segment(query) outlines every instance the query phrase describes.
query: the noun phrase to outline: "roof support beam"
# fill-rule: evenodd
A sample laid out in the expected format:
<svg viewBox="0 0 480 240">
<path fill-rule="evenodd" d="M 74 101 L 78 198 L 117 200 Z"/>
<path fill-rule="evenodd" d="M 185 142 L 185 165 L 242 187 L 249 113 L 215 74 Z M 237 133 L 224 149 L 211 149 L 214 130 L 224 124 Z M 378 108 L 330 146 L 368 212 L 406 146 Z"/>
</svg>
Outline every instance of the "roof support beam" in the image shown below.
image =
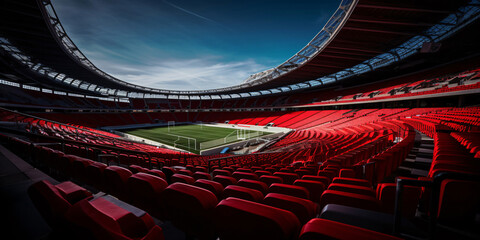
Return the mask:
<svg viewBox="0 0 480 240">
<path fill-rule="evenodd" d="M 24 11 L 18 11 L 10 8 L 6 8 L 5 11 L 6 11 L 20 15 L 31 17 L 37 19 L 41 19 L 43 18 L 37 15 L 31 14 Z"/>
<path fill-rule="evenodd" d="M 372 50 L 359 48 L 354 47 L 350 47 L 334 46 L 328 46 L 327 50 L 328 49 L 334 49 L 345 50 L 351 52 L 351 51 L 362 52 L 375 54 L 376 55 L 384 53 L 381 51 Z M 349 44 L 346 42 L 345 42 L 345 43 Z"/>
<path fill-rule="evenodd" d="M 432 23 L 412 22 L 403 22 L 391 20 L 379 19 L 374 20 L 372 19 L 365 19 L 353 18 L 349 18 L 349 21 L 355 22 L 368 23 L 382 24 L 391 25 L 411 26 L 428 27 L 430 27 L 436 25 Z"/>
<path fill-rule="evenodd" d="M 391 10 L 404 11 L 413 12 L 430 13 L 443 14 L 447 14 L 451 13 L 450 11 L 431 9 L 419 8 L 411 7 L 391 6 L 386 6 L 367 4 L 358 4 L 357 3 L 356 8 L 365 8 L 378 9 Z"/>
<path fill-rule="evenodd" d="M 413 36 L 418 35 L 413 33 L 407 32 L 403 32 L 386 30 L 374 29 L 369 28 L 351 27 L 343 27 L 343 29 L 348 30 L 361 31 L 366 32 L 370 32 L 386 34 L 402 35 L 407 36 Z"/>
<path fill-rule="evenodd" d="M 342 56 L 327 54 L 322 54 L 321 57 L 332 58 L 344 59 L 358 61 L 363 61 L 366 59 L 362 58 L 359 58 L 346 56 Z"/>
<path fill-rule="evenodd" d="M 349 52 L 342 51 L 344 52 L 340 51 L 329 50 L 325 50 L 321 52 L 324 53 L 342 54 L 352 55 L 361 56 L 370 57 L 378 55 L 377 53 L 363 53 L 348 51 Z"/>
<path fill-rule="evenodd" d="M 344 69 L 345 67 L 333 65 L 322 64 L 310 63 L 309 62 L 309 66 L 322 67 L 329 68 Z"/>
<path fill-rule="evenodd" d="M 27 30 L 21 30 L 20 28 L 14 27 L 8 27 L 4 25 L 5 26 L 0 27 L 0 30 L 5 31 L 10 31 L 19 33 L 26 34 L 43 38 L 47 39 L 51 38 L 51 36 L 40 31 L 36 31 L 36 32 L 33 30 L 25 31 Z"/>
</svg>

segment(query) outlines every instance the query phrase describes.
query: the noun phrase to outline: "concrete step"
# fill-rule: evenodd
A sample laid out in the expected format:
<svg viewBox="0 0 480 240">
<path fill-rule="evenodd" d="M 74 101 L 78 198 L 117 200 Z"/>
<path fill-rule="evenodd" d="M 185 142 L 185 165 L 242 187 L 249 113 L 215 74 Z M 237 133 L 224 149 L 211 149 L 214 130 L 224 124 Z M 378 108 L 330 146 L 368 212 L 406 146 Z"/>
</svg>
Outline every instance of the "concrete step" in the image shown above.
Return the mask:
<svg viewBox="0 0 480 240">
<path fill-rule="evenodd" d="M 411 176 L 411 170 L 409 168 L 403 167 L 399 167 L 398 169 L 397 167 L 396 174 L 397 172 L 398 176 L 402 176 L 409 177 Z"/>
<path fill-rule="evenodd" d="M 431 144 L 421 144 L 421 148 L 430 149 L 434 150 L 432 149 L 434 149 L 434 144 L 433 143 Z"/>
<path fill-rule="evenodd" d="M 403 172 L 408 172 L 409 175 L 411 172 L 411 168 L 406 167 L 402 166 L 399 166 L 397 170 Z"/>
<path fill-rule="evenodd" d="M 415 163 L 415 158 L 407 158 L 403 161 L 406 162 L 411 163 Z"/>
<path fill-rule="evenodd" d="M 417 162 L 426 163 L 431 164 L 433 160 L 431 159 L 433 158 L 428 158 L 418 157 L 414 160 Z"/>
<path fill-rule="evenodd" d="M 416 157 L 417 155 L 417 157 L 428 158 L 432 159 L 433 157 L 433 153 L 424 153 L 421 152 L 417 153 Z"/>
<path fill-rule="evenodd" d="M 415 162 L 408 162 L 404 161 L 401 166 L 402 166 L 414 169 L 428 170 L 430 169 L 430 165 L 429 163 Z"/>
<path fill-rule="evenodd" d="M 404 175 L 405 173 L 412 176 L 413 177 L 424 177 L 428 176 L 428 171 L 417 169 L 411 168 L 400 166 L 398 169 L 401 173 L 402 171 Z"/>
<path fill-rule="evenodd" d="M 429 153 L 433 154 L 434 151 L 432 147 L 432 149 L 426 148 L 421 147 L 421 148 L 418 149 L 418 152 L 421 153 L 427 153 L 431 154 Z"/>
<path fill-rule="evenodd" d="M 421 177 L 427 177 L 429 172 L 429 171 L 417 169 L 412 169 L 411 172 L 412 175 L 415 175 Z"/>
<path fill-rule="evenodd" d="M 433 144 L 434 143 L 434 139 L 423 139 L 422 137 L 421 144 Z"/>
</svg>

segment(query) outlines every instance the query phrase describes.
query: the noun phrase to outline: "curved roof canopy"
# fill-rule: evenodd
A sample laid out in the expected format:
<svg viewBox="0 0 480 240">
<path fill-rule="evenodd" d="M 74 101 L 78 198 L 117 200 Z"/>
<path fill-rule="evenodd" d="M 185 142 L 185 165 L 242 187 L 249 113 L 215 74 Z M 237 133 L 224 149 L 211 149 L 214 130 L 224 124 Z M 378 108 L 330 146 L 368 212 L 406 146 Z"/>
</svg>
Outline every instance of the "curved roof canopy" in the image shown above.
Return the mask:
<svg viewBox="0 0 480 240">
<path fill-rule="evenodd" d="M 131 96 L 131 93 L 142 94 L 185 95 L 225 95 L 252 92 L 273 89 L 317 79 L 363 63 L 367 60 L 379 55 L 384 54 L 415 36 L 422 35 L 427 30 L 468 3 L 468 0 L 401 0 L 343 0 L 338 9 L 320 33 L 299 52 L 280 66 L 252 76 L 241 85 L 224 88 L 199 91 L 172 91 L 135 85 L 118 79 L 100 70 L 87 59 L 68 36 L 64 30 L 49 0 L 4 0 L 0 12 L 1 19 L 0 36 L 0 73 L 5 77 L 10 76 L 4 72 L 12 67 L 8 58 L 12 56 L 24 64 L 29 71 L 43 74 L 45 77 L 30 77 L 24 82 L 35 85 L 69 91 L 73 89 L 105 95 L 120 96 Z M 18 71 L 25 71 L 17 67 L 14 67 Z"/>
</svg>

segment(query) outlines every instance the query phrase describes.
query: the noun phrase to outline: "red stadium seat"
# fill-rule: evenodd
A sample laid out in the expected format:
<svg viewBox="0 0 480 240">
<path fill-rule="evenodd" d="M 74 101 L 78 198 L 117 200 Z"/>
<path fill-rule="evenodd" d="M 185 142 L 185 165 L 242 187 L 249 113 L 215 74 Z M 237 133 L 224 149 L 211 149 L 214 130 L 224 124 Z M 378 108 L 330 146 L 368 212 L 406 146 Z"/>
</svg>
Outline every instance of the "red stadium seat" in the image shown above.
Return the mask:
<svg viewBox="0 0 480 240">
<path fill-rule="evenodd" d="M 284 194 L 292 196 L 306 199 L 310 199 L 309 190 L 304 187 L 287 184 L 273 183 L 269 188 L 269 193 L 277 193 Z"/>
<path fill-rule="evenodd" d="M 218 169 L 215 169 L 212 173 L 213 177 L 216 177 L 218 175 L 228 176 L 232 176 L 232 173 L 230 171 Z"/>
<path fill-rule="evenodd" d="M 279 177 L 281 177 L 283 181 L 283 183 L 288 184 L 293 184 L 295 180 L 297 180 L 299 178 L 297 174 L 293 173 L 280 172 L 276 172 L 272 175 Z"/>
<path fill-rule="evenodd" d="M 161 170 L 155 169 L 150 169 L 148 173 L 159 177 L 165 180 L 167 180 L 166 177 L 165 172 L 164 174 Z"/>
<path fill-rule="evenodd" d="M 126 210 L 103 198 L 99 198 L 91 201 L 83 200 L 74 205 L 68 213 L 66 219 L 83 228 L 82 229 L 81 235 L 87 234 L 84 229 L 88 231 L 91 235 L 97 239 L 164 239 L 163 232 L 159 226 L 156 226 L 152 218 L 146 213 L 141 216 L 137 216 Z"/>
<path fill-rule="evenodd" d="M 365 195 L 375 197 L 376 195 L 376 193 L 372 188 L 368 187 L 355 185 L 347 184 L 335 183 L 333 183 L 329 185 L 328 189 L 331 190 L 342 191 L 352 193 Z"/>
<path fill-rule="evenodd" d="M 253 173 L 253 171 L 251 169 L 247 168 L 239 168 L 235 170 L 238 172 Z"/>
<path fill-rule="evenodd" d="M 452 225 L 470 224 L 475 222 L 475 213 L 478 209 L 480 201 L 480 183 L 471 181 L 449 179 L 442 181 L 440 189 L 439 209 L 437 215 L 440 222 Z"/>
<path fill-rule="evenodd" d="M 77 202 L 70 202 L 64 192 L 60 191 L 56 186 L 45 180 L 41 180 L 31 185 L 28 189 L 28 194 L 33 203 L 42 216 L 49 226 L 55 229 L 62 229 L 67 227 L 66 221 L 66 214 L 70 209 L 72 205 Z M 72 192 L 79 192 L 84 194 L 83 198 L 86 199 L 91 198 L 91 193 L 81 190 Z M 75 193 L 75 199 L 80 199 L 78 193 Z"/>
<path fill-rule="evenodd" d="M 86 167 L 92 163 L 94 162 L 91 160 L 79 157 L 73 157 L 72 164 L 72 177 L 77 180 L 81 182 L 87 182 Z"/>
<path fill-rule="evenodd" d="M 110 166 L 106 168 L 105 168 L 103 172 L 104 173 L 105 185 L 107 192 L 108 193 L 117 197 L 121 199 L 128 199 L 129 197 L 126 191 L 125 187 L 128 180 L 128 178 L 133 174 L 127 169 L 122 167 L 116 166 Z"/>
<path fill-rule="evenodd" d="M 107 169 L 107 165 L 102 163 L 96 162 L 94 162 L 87 166 L 85 170 L 88 177 L 86 183 L 87 184 L 96 188 L 101 191 L 105 191 L 104 175 L 103 172 L 106 167 Z"/>
<path fill-rule="evenodd" d="M 217 199 L 222 199 L 224 198 L 223 195 L 224 188 L 222 184 L 214 181 L 203 179 L 197 179 L 199 180 L 195 181 L 194 185 L 205 189 L 210 191 L 216 195 Z"/>
<path fill-rule="evenodd" d="M 392 236 L 366 229 L 341 223 L 319 218 L 316 218 L 311 220 L 306 224 L 303 227 L 300 234 L 299 240 L 306 240 L 329 239 L 364 239 L 393 240 L 397 240 L 402 239 Z"/>
<path fill-rule="evenodd" d="M 403 190 L 401 208 L 403 217 L 414 218 L 420 198 L 421 194 L 421 187 L 404 186 Z M 394 213 L 396 193 L 396 183 L 382 183 L 377 186 L 377 198 L 380 200 L 381 204 L 382 211 L 392 214 Z"/>
<path fill-rule="evenodd" d="M 330 183 L 331 181 L 332 180 L 327 177 L 323 176 L 307 175 L 305 175 L 300 179 L 304 180 L 308 180 L 317 181 L 323 183 L 326 188 Z"/>
<path fill-rule="evenodd" d="M 215 229 L 221 240 L 268 239 L 295 239 L 301 226 L 296 216 L 291 212 L 265 205 L 237 198 L 227 198 L 219 203 L 215 209 L 214 215 L 215 221 Z"/>
<path fill-rule="evenodd" d="M 282 194 L 274 193 L 269 193 L 264 197 L 263 203 L 270 206 L 275 207 L 289 211 L 296 215 L 301 224 L 304 224 L 315 216 L 317 212 L 317 208 L 315 204 L 311 201 L 304 199 Z"/>
<path fill-rule="evenodd" d="M 184 175 L 193 177 L 193 172 L 189 170 L 185 169 L 181 169 L 177 171 L 178 174 L 182 174 Z"/>
<path fill-rule="evenodd" d="M 192 177 L 187 175 L 181 174 L 175 174 L 171 176 L 171 182 L 173 183 L 182 182 L 180 183 L 193 184 L 195 181 L 196 180 Z"/>
<path fill-rule="evenodd" d="M 320 207 L 321 209 L 328 204 L 337 204 L 354 207 L 370 210 L 376 211 L 380 210 L 380 203 L 375 197 L 352 193 L 340 191 L 332 190 L 325 190 L 322 195 L 320 203 Z"/>
<path fill-rule="evenodd" d="M 256 172 L 255 170 L 255 174 L 259 177 L 260 177 L 264 175 L 272 175 L 272 173 L 268 171 L 261 170 L 257 170 Z"/>
<path fill-rule="evenodd" d="M 282 178 L 277 176 L 264 175 L 260 177 L 260 181 L 264 182 L 268 186 L 269 186 L 274 183 L 283 183 L 283 179 Z"/>
<path fill-rule="evenodd" d="M 224 187 L 227 187 L 229 185 L 234 185 L 238 182 L 237 181 L 235 178 L 227 176 L 222 175 L 218 175 L 214 177 L 213 180 L 214 181 L 221 183 Z"/>
<path fill-rule="evenodd" d="M 145 173 L 149 171 L 149 170 L 143 167 L 136 165 L 131 165 L 127 168 L 134 174 L 140 172 L 141 172 Z"/>
<path fill-rule="evenodd" d="M 256 174 L 249 172 L 241 172 L 237 171 L 232 174 L 232 175 L 237 181 L 241 179 L 247 179 L 254 180 L 258 180 L 258 176 Z"/>
<path fill-rule="evenodd" d="M 192 174 L 194 175 L 193 176 L 195 180 L 202 179 L 212 180 L 212 179 L 211 175 L 205 172 L 196 172 Z"/>
<path fill-rule="evenodd" d="M 241 186 L 257 190 L 261 192 L 264 196 L 266 194 L 268 190 L 268 186 L 263 182 L 255 180 L 245 179 L 240 179 L 237 184 L 240 186 Z"/>
<path fill-rule="evenodd" d="M 366 180 L 362 179 L 351 178 L 347 178 L 335 177 L 334 179 L 333 177 L 332 183 L 348 184 L 353 185 L 368 187 L 371 187 L 370 183 Z"/>
<path fill-rule="evenodd" d="M 339 175 L 339 177 L 346 178 L 355 178 L 355 174 L 354 170 L 350 169 L 341 169 Z"/>
<path fill-rule="evenodd" d="M 170 220 L 175 226 L 189 235 L 197 237 L 201 239 L 209 239 L 214 236 L 214 232 L 211 213 L 217 204 L 218 201 L 215 195 L 211 192 L 205 189 L 195 186 L 182 183 L 173 183 L 164 190 L 161 196 L 160 207 L 161 205 L 163 216 L 164 214 L 166 220 Z"/>
<path fill-rule="evenodd" d="M 245 187 L 234 185 L 230 185 L 225 188 L 223 192 L 225 198 L 231 197 L 235 197 L 238 198 L 255 202 L 260 202 L 262 201 L 264 196 L 260 191 L 253 189 Z"/>
<path fill-rule="evenodd" d="M 305 188 L 309 191 L 310 199 L 311 201 L 316 202 L 320 202 L 320 198 L 322 194 L 325 189 L 325 185 L 323 183 L 315 181 L 310 180 L 306 180 L 298 179 L 300 180 L 296 180 L 294 183 L 295 186 L 300 186 Z"/>
<path fill-rule="evenodd" d="M 161 217 L 160 209 L 158 205 L 159 203 L 161 194 L 168 184 L 165 180 L 157 176 L 152 175 L 144 173 L 137 173 L 129 177 L 127 183 L 128 192 L 130 196 L 129 201 L 131 204 L 147 211 L 153 215 L 157 217 Z"/>
</svg>

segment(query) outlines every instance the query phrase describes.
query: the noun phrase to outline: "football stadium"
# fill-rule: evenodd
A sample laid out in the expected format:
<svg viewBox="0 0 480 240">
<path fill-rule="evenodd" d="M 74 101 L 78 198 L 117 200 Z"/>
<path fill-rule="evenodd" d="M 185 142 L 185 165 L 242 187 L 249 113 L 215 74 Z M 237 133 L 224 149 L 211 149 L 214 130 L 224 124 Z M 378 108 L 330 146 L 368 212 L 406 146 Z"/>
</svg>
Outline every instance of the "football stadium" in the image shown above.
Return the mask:
<svg viewBox="0 0 480 240">
<path fill-rule="evenodd" d="M 480 239 L 480 0 L 401 0 L 257 1 L 160 1 L 0 0 L 0 188 L 4 220 L 1 239 L 143 239 L 147 240 L 206 239 L 273 239 L 290 240 L 329 239 Z"/>
</svg>

